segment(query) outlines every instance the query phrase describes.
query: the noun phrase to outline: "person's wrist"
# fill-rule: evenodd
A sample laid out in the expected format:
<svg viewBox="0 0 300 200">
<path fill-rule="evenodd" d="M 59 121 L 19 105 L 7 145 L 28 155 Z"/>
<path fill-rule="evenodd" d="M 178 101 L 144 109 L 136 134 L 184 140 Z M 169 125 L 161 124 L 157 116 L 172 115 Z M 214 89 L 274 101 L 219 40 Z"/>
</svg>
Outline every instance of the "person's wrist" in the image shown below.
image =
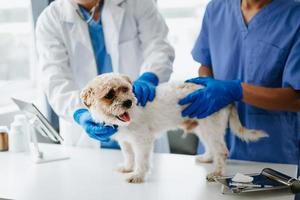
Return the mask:
<svg viewBox="0 0 300 200">
<path fill-rule="evenodd" d="M 240 80 L 233 80 L 232 82 L 234 86 L 233 97 L 234 97 L 234 101 L 241 101 L 243 98 L 243 90 L 242 85 Z"/>
<path fill-rule="evenodd" d="M 151 72 L 146 72 L 142 74 L 139 79 L 142 80 L 149 82 L 156 86 L 158 85 L 159 81 L 159 80 L 156 74 L 155 74 Z"/>
</svg>

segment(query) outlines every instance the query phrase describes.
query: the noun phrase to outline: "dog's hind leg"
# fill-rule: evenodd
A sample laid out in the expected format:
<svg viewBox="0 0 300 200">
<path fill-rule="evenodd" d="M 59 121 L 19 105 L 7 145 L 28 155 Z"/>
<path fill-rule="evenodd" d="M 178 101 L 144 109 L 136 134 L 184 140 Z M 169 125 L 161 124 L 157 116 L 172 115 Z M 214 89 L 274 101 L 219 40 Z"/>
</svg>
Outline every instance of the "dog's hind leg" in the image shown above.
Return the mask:
<svg viewBox="0 0 300 200">
<path fill-rule="evenodd" d="M 133 143 L 133 147 L 135 158 L 135 167 L 134 171 L 129 174 L 128 175 L 126 180 L 130 183 L 140 183 L 144 182 L 146 176 L 150 169 L 151 157 L 153 149 L 154 139 L 149 139 L 149 137 L 147 141 L 139 142 L 137 142 Z"/>
<path fill-rule="evenodd" d="M 214 177 L 219 176 L 223 176 L 225 173 L 226 160 L 228 155 L 228 151 L 227 147 L 223 138 L 221 139 L 223 140 L 213 140 L 213 142 L 214 150 L 212 151 L 214 163 L 214 167 L 215 167 L 213 172 L 207 175 L 207 180 L 210 181 L 214 181 Z"/>
<path fill-rule="evenodd" d="M 204 136 L 207 136 L 201 133 L 201 127 L 199 127 L 199 124 L 197 120 L 189 119 L 188 120 L 184 120 L 180 125 L 180 126 L 183 130 L 185 134 L 192 133 L 196 134 L 201 141 L 205 148 L 205 153 L 201 155 L 196 156 L 196 162 L 207 163 L 211 163 L 213 160 L 212 155 L 211 155 L 208 143 L 208 139 Z"/>
<path fill-rule="evenodd" d="M 196 129 L 195 131 L 197 136 L 198 136 L 200 140 L 203 145 L 205 150 L 204 154 L 198 155 L 196 157 L 196 162 L 205 163 L 212 163 L 213 161 L 213 157 L 211 149 L 211 144 L 209 144 L 210 140 L 209 135 L 205 133 L 201 133 L 201 131 L 200 129 Z"/>
<path fill-rule="evenodd" d="M 120 166 L 119 166 L 117 170 L 122 173 L 128 173 L 133 171 L 134 169 L 134 153 L 131 144 L 125 141 L 119 141 L 119 144 L 121 148 L 123 155 L 124 159 L 124 163 Z"/>
</svg>

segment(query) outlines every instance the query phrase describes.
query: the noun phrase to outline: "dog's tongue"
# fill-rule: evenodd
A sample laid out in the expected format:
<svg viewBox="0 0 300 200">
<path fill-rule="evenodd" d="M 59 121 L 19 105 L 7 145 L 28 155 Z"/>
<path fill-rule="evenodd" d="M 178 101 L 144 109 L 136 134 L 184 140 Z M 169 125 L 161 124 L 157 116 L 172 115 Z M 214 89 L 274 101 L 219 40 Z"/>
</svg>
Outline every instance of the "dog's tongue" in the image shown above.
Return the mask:
<svg viewBox="0 0 300 200">
<path fill-rule="evenodd" d="M 125 113 L 119 116 L 122 120 L 126 122 L 130 121 L 130 117 L 128 113 L 126 111 Z"/>
</svg>

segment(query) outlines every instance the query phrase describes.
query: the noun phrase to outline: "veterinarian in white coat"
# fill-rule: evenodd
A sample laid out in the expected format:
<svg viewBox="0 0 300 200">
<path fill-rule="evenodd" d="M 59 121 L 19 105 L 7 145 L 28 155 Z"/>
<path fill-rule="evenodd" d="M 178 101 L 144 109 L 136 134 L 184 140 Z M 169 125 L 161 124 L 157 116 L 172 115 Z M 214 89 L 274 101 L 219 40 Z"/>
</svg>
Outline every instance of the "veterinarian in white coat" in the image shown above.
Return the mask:
<svg viewBox="0 0 300 200">
<path fill-rule="evenodd" d="M 59 115 L 60 121 L 60 132 L 65 140 L 65 144 L 76 146 L 93 146 L 99 148 L 99 142 L 87 139 L 87 136 L 83 129 L 75 124 L 72 118 L 74 111 L 78 108 L 83 107 L 79 97 L 81 89 L 92 79 L 97 76 L 97 66 L 89 33 L 88 25 L 87 21 L 83 19 L 80 13 L 79 5 L 74 0 L 56 0 L 47 7 L 40 16 L 37 22 L 36 35 L 36 41 L 39 64 L 42 74 L 41 73 L 42 86 L 54 111 Z M 123 73 L 129 75 L 132 79 L 136 79 L 138 75 L 147 72 L 155 74 L 161 82 L 167 81 L 172 71 L 172 65 L 174 58 L 174 51 L 167 41 L 168 29 L 153 0 L 105 0 L 101 12 L 101 21 L 103 28 L 104 39 L 106 50 L 111 58 L 113 72 Z"/>
</svg>

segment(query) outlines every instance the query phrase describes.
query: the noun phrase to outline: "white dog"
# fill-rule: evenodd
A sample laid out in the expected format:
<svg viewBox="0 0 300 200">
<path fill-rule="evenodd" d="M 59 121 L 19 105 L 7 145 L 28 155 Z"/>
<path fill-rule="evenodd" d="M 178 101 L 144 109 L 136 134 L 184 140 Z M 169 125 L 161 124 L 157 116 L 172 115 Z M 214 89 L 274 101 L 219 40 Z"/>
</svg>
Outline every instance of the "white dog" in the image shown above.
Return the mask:
<svg viewBox="0 0 300 200">
<path fill-rule="evenodd" d="M 225 131 L 229 122 L 231 130 L 240 138 L 245 141 L 255 141 L 268 135 L 263 132 L 256 130 L 251 130 L 244 128 L 241 124 L 235 107 L 231 105 L 224 108 L 210 116 L 204 119 L 188 119 L 181 116 L 182 107 L 178 105 L 178 101 L 190 93 L 198 89 L 204 87 L 196 84 L 178 82 L 161 84 L 157 87 L 155 101 L 147 103 L 145 107 L 136 106 L 136 99 L 132 91 L 132 84 L 130 79 L 124 75 L 110 73 L 101 75 L 92 80 L 82 92 L 81 97 L 84 103 L 90 111 L 95 121 L 119 126 L 119 131 L 112 137 L 119 142 L 125 160 L 124 165 L 119 168 L 119 172 L 128 173 L 127 181 L 133 183 L 138 183 L 143 182 L 150 168 L 150 162 L 154 141 L 162 133 L 172 129 L 181 128 L 188 132 L 193 132 L 198 136 L 204 145 L 206 150 L 204 154 L 196 157 L 196 160 L 202 162 L 210 162 L 214 161 L 215 167 L 214 171 L 208 175 L 208 180 L 216 176 L 224 175 L 225 168 L 225 164 L 228 152 L 224 139 Z"/>
</svg>

